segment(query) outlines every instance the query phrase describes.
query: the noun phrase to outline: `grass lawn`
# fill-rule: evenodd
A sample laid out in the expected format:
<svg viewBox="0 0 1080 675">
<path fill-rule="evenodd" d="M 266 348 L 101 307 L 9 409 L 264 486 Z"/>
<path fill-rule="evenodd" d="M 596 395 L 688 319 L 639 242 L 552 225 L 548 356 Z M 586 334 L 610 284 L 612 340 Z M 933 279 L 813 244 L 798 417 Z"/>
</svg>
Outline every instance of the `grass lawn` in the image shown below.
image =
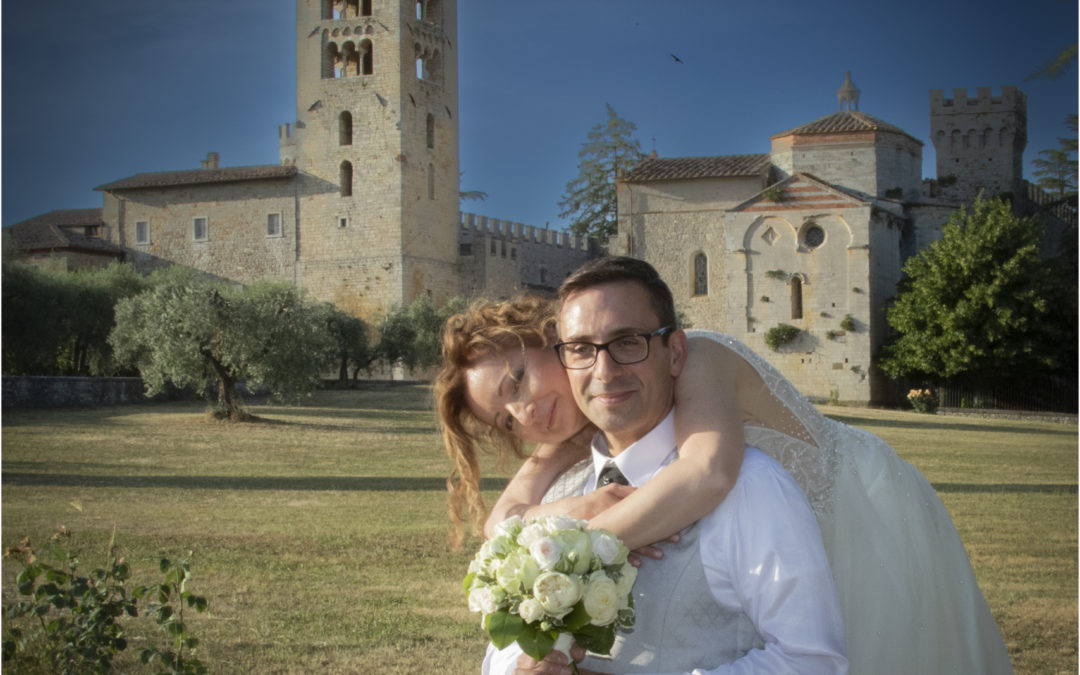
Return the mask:
<svg viewBox="0 0 1080 675">
<path fill-rule="evenodd" d="M 85 569 L 101 564 L 112 528 L 139 584 L 158 580 L 157 557 L 191 555 L 194 592 L 208 597 L 210 612 L 189 618 L 190 630 L 203 641 L 198 655 L 216 673 L 476 673 L 486 645 L 476 617 L 467 611 L 460 583 L 476 541 L 457 553 L 445 548 L 445 476 L 448 465 L 436 427 L 426 386 L 320 392 L 304 406 L 251 405 L 261 423 L 233 424 L 208 421 L 200 403 L 173 403 L 80 410 L 4 412 L 2 423 L 2 544 L 13 547 L 25 536 L 41 546 L 61 523 L 71 530 Z M 967 546 L 981 586 L 1000 625 L 1018 673 L 1077 671 L 1077 430 L 1075 425 L 925 416 L 909 413 L 826 407 L 826 413 L 881 435 L 922 471 L 938 489 Z M 133 622 L 131 654 L 118 662 L 121 671 L 135 670 L 130 661 L 147 639 L 159 640 L 150 623 Z M 3 604 L 12 602 L 17 562 L 3 561 Z M 484 472 L 489 504 L 507 475 L 489 463 Z"/>
</svg>

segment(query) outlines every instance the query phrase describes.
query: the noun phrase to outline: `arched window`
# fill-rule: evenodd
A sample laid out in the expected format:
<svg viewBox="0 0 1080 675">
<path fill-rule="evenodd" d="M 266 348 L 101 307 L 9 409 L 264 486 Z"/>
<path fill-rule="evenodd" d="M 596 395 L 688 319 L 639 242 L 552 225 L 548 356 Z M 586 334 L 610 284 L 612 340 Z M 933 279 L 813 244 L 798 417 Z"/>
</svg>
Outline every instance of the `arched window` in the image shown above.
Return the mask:
<svg viewBox="0 0 1080 675">
<path fill-rule="evenodd" d="M 696 296 L 708 295 L 708 284 L 707 257 L 704 253 L 700 252 L 693 257 L 693 294 Z"/>
<path fill-rule="evenodd" d="M 802 281 L 797 275 L 791 279 L 791 319 L 803 319 Z"/>
<path fill-rule="evenodd" d="M 349 161 L 343 161 L 340 166 L 339 176 L 340 190 L 340 195 L 344 197 L 352 196 L 353 169 L 352 165 Z"/>
<path fill-rule="evenodd" d="M 361 16 L 372 16 L 372 0 L 361 0 Z"/>
<path fill-rule="evenodd" d="M 435 126 L 433 114 L 429 113 L 426 118 L 426 133 L 427 147 L 433 149 L 435 146 Z"/>
<path fill-rule="evenodd" d="M 340 77 L 342 66 L 342 59 L 340 51 L 336 43 L 327 43 L 324 53 L 322 73 L 322 77 L 327 79 Z"/>
<path fill-rule="evenodd" d="M 415 17 L 418 21 L 424 19 L 423 3 L 421 0 L 417 0 L 415 4 Z"/>
<path fill-rule="evenodd" d="M 357 46 L 351 42 L 347 42 L 342 49 L 344 65 L 342 72 L 341 77 L 350 77 L 360 75 L 360 57 L 358 53 Z"/>
<path fill-rule="evenodd" d="M 435 199 L 435 174 L 433 164 L 429 164 L 427 170 L 428 198 L 431 199 Z"/>
<path fill-rule="evenodd" d="M 339 145 L 343 146 L 352 144 L 352 120 L 351 113 L 347 111 L 342 111 L 339 116 Z"/>
<path fill-rule="evenodd" d="M 415 62 L 416 72 L 416 78 L 422 80 L 425 76 L 425 70 L 423 58 L 418 55 Z"/>
<path fill-rule="evenodd" d="M 373 47 L 370 40 L 364 40 L 360 42 L 361 64 L 361 71 L 363 75 L 369 75 L 373 74 Z"/>
</svg>

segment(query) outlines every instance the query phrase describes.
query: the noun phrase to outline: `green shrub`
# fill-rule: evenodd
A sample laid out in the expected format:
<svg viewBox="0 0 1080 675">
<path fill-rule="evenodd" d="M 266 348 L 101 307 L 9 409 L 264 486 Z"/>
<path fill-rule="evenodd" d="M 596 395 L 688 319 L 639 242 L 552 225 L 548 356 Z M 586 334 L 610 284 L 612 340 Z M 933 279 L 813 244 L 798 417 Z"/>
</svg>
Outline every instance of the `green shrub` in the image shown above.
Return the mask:
<svg viewBox="0 0 1080 675">
<path fill-rule="evenodd" d="M 780 348 L 796 339 L 802 330 L 790 324 L 781 323 L 767 331 L 765 335 L 765 343 L 774 351 L 779 351 Z"/>
<path fill-rule="evenodd" d="M 27 538 L 19 546 L 6 550 L 3 557 L 17 559 L 23 566 L 16 578 L 19 600 L 7 608 L 6 617 L 12 619 L 26 618 L 30 621 L 9 627 L 2 645 L 3 664 L 14 672 L 59 672 L 64 673 L 109 672 L 115 655 L 129 646 L 120 618 L 138 616 L 138 603 L 144 597 L 157 600 L 147 604 L 156 622 L 170 636 L 174 650 L 143 649 L 142 662 L 150 665 L 156 658 L 172 675 L 199 675 L 208 671 L 201 662 L 184 654 L 184 649 L 193 653 L 199 641 L 188 634 L 183 618 L 184 603 L 198 612 L 206 611 L 207 601 L 185 589 L 190 576 L 187 560 L 175 564 L 167 560 L 161 560 L 160 569 L 165 575 L 164 583 L 128 589 L 131 572 L 130 565 L 117 555 L 114 534 L 108 545 L 106 566 L 81 576 L 79 560 L 70 547 L 71 532 L 62 527 L 52 538 L 51 557 L 59 562 L 54 565 L 41 560 Z"/>
<path fill-rule="evenodd" d="M 856 331 L 856 323 L 853 317 L 849 314 L 841 321 L 840 326 L 844 331 Z"/>
</svg>

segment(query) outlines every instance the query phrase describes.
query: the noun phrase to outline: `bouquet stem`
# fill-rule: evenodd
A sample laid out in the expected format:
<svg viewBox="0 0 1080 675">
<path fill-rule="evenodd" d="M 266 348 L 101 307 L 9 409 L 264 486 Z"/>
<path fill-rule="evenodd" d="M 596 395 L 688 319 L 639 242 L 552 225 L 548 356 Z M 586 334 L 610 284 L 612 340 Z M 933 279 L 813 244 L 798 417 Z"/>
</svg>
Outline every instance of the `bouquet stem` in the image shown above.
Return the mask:
<svg viewBox="0 0 1080 675">
<path fill-rule="evenodd" d="M 578 675 L 578 669 L 570 653 L 570 650 L 574 642 L 572 633 L 559 633 L 554 644 L 553 650 L 558 651 L 566 655 L 569 660 L 570 669 L 574 675 Z"/>
</svg>

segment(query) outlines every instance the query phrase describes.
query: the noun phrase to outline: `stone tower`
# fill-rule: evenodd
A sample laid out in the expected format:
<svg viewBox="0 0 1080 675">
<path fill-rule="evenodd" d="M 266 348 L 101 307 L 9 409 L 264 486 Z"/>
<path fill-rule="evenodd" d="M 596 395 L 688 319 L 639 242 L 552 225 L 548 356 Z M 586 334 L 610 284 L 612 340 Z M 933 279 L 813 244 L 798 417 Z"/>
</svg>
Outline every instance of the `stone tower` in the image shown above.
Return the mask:
<svg viewBox="0 0 1080 675">
<path fill-rule="evenodd" d="M 959 202 L 971 202 L 982 189 L 990 196 L 1004 192 L 1020 195 L 1022 188 L 1022 157 L 1026 142 L 1026 96 L 1013 86 L 1002 86 L 1000 96 L 992 96 L 990 87 L 978 87 L 976 98 L 968 98 L 966 88 L 953 89 L 953 99 L 944 98 L 942 90 L 930 90 L 931 134 L 936 153 L 937 176 L 945 198 Z"/>
<path fill-rule="evenodd" d="M 366 318 L 426 293 L 437 305 L 460 292 L 457 266 L 458 176 L 458 109 L 456 0 L 297 0 L 297 118 L 279 129 L 280 162 L 298 168 L 296 281 L 313 295 Z"/>
</svg>

